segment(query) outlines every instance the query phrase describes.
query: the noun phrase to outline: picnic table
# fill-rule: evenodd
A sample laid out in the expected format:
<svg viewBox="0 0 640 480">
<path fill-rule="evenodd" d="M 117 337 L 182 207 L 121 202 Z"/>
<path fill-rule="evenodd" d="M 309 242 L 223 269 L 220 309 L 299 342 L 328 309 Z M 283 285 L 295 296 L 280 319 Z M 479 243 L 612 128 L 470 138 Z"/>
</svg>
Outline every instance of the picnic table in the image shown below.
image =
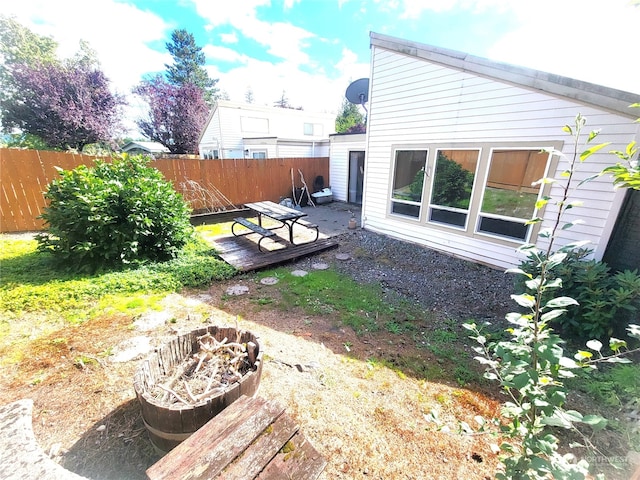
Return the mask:
<svg viewBox="0 0 640 480">
<path fill-rule="evenodd" d="M 261 237 L 258 243 L 258 247 L 262 252 L 261 243 L 263 239 L 276 235 L 272 230 L 279 228 L 286 227 L 288 231 L 288 241 L 295 246 L 293 229 L 296 224 L 316 231 L 316 235 L 312 241 L 317 241 L 319 236 L 318 226 L 302 220 L 307 214 L 300 210 L 287 207 L 271 201 L 262 201 L 244 204 L 245 206 L 257 215 L 258 225 L 242 217 L 235 218 L 232 227 L 232 233 L 236 236 L 243 235 L 235 232 L 234 227 L 239 224 L 252 231 L 261 235 Z M 281 224 L 276 227 L 265 228 L 262 221 L 263 216 L 275 220 Z"/>
</svg>

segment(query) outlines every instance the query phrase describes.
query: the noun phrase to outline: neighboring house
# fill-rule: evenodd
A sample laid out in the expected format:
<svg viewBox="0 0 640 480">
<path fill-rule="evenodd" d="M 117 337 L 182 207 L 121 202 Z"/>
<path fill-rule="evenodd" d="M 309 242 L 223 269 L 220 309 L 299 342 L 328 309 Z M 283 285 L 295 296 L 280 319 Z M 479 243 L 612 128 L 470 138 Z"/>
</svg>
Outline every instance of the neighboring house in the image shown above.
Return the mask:
<svg viewBox="0 0 640 480">
<path fill-rule="evenodd" d="M 329 135 L 335 131 L 335 114 L 316 113 L 299 110 L 264 106 L 220 100 L 215 104 L 199 140 L 199 149 L 201 158 L 209 159 L 248 158 L 269 158 L 324 157 L 329 155 Z"/>
<path fill-rule="evenodd" d="M 169 149 L 163 145 L 157 142 L 145 141 L 133 141 L 124 145 L 121 149 L 122 152 L 132 154 L 149 154 L 153 155 L 160 154 L 169 153 Z"/>
<path fill-rule="evenodd" d="M 341 133 L 330 135 L 330 170 L 331 188 L 334 200 L 343 201 L 356 204 L 362 204 L 365 157 L 366 134 L 361 133 L 355 134 Z"/>
<path fill-rule="evenodd" d="M 453 255 L 501 268 L 516 266 L 523 258 L 515 249 L 527 241 L 545 247 L 547 240 L 539 235 L 540 225 L 527 225 L 526 221 L 536 215 L 543 215 L 542 228 L 552 226 L 557 210 L 551 203 L 540 213 L 535 208 L 536 200 L 543 194 L 558 198 L 561 193 L 562 174 L 573 151 L 572 138 L 563 131 L 563 126 L 573 124 L 576 114 L 581 113 L 588 121 L 584 134 L 594 129 L 602 129 L 596 141 L 612 143 L 579 166 L 574 185 L 618 160 L 609 150 L 624 150 L 629 142 L 640 139 L 637 109 L 628 108 L 631 104 L 640 101 L 640 94 L 635 94 L 383 35 L 371 33 L 371 66 L 362 221 L 364 228 L 423 245 Z M 588 240 L 596 259 L 603 257 L 625 198 L 625 190 L 614 190 L 610 176 L 601 176 L 572 192 L 571 199 L 585 203 L 568 211 L 564 221 L 584 220 L 584 224 L 558 232 L 556 247 L 573 241 Z M 531 184 L 544 176 L 557 178 L 561 184 L 542 187 Z M 542 153 L 542 149 L 558 149 L 567 157 Z M 338 188 L 332 173 L 332 188 Z"/>
</svg>

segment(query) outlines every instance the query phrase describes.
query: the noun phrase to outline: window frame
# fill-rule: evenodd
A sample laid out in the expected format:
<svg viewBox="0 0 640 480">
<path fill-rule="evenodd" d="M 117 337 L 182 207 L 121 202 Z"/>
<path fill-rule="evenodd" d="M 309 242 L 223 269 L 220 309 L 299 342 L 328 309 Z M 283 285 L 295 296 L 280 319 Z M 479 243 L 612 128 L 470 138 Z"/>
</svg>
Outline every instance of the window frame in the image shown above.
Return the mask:
<svg viewBox="0 0 640 480">
<path fill-rule="evenodd" d="M 427 173 L 430 178 L 429 197 L 426 214 L 426 223 L 438 225 L 464 232 L 468 231 L 471 212 L 474 196 L 478 183 L 478 176 L 480 165 L 480 161 L 483 149 L 479 147 L 477 148 L 468 147 L 462 148 L 446 148 L 438 147 L 433 149 L 434 160 L 428 159 Z M 477 156 L 475 160 L 475 167 L 473 183 L 469 198 L 469 206 L 466 210 L 458 208 L 434 204 L 432 202 L 433 190 L 437 173 L 437 169 L 438 153 L 442 151 L 450 151 L 448 150 L 465 151 L 477 151 Z M 464 225 L 462 226 L 451 223 L 444 222 L 431 219 L 432 215 L 432 208 L 441 211 L 450 211 L 456 213 L 463 213 L 466 215 Z M 432 160 L 433 166 L 428 165 Z M 429 173 L 432 169 L 433 174 Z"/>
<path fill-rule="evenodd" d="M 479 231 L 477 226 L 480 221 L 481 207 L 489 171 L 492 150 L 535 150 L 562 151 L 564 141 L 555 139 L 547 141 L 496 141 L 460 142 L 425 142 L 412 144 L 400 143 L 391 145 L 388 187 L 386 202 L 386 216 L 391 220 L 440 231 L 446 234 L 447 232 L 465 237 L 486 240 L 499 245 L 514 247 L 536 241 L 540 227 L 539 222 L 529 227 L 526 241 Z M 434 179 L 436 152 L 441 150 L 480 150 L 479 154 L 465 227 L 430 220 L 431 198 Z M 393 195 L 396 167 L 396 152 L 404 150 L 428 150 L 425 166 L 425 170 L 429 176 L 424 185 L 429 185 L 428 190 L 424 187 L 419 205 L 420 211 L 418 217 L 393 212 Z M 559 155 L 550 153 L 546 164 L 544 177 L 557 170 Z M 538 199 L 545 195 L 549 195 L 551 185 L 543 183 L 538 191 Z M 534 216 L 539 212 L 534 209 Z"/>
<path fill-rule="evenodd" d="M 414 222 L 421 221 L 424 214 L 424 201 L 425 185 L 429 182 L 423 181 L 422 190 L 419 201 L 406 200 L 394 198 L 395 177 L 397 170 L 397 158 L 398 152 L 404 152 L 409 151 L 416 152 L 421 151 L 425 152 L 425 161 L 423 169 L 424 179 L 428 178 L 426 174 L 426 169 L 428 164 L 429 154 L 429 148 L 408 146 L 404 147 L 393 148 L 392 163 L 393 166 L 389 190 L 387 197 L 388 201 L 388 214 L 397 217 L 410 220 Z M 394 211 L 394 203 L 397 204 L 418 207 L 418 215 L 414 216 Z"/>
<path fill-rule="evenodd" d="M 489 151 L 478 206 L 478 210 L 476 215 L 474 233 L 479 236 L 515 242 L 522 244 L 530 243 L 535 231 L 535 236 L 537 236 L 537 228 L 531 228 L 535 225 L 525 225 L 529 220 L 536 217 L 538 213 L 538 209 L 535 205 L 549 189 L 544 185 L 539 185 L 531 218 L 527 219 L 496 214 L 482 211 L 482 206 L 486 193 L 494 152 L 507 150 L 516 151 L 542 151 L 538 148 L 516 147 L 491 147 Z M 524 238 L 517 237 L 480 230 L 482 223 L 482 218 L 492 219 L 502 221 L 509 222 L 513 224 L 521 224 L 527 229 Z M 549 152 L 545 164 L 543 173 L 541 178 L 548 177 L 553 161 L 556 156 Z"/>
</svg>

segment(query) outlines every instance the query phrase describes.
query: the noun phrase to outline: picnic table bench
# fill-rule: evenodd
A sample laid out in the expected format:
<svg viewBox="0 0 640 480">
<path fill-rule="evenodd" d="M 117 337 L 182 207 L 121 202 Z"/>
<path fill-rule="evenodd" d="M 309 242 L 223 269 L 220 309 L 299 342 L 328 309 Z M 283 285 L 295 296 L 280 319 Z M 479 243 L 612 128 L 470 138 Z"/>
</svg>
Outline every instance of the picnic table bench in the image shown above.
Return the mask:
<svg viewBox="0 0 640 480">
<path fill-rule="evenodd" d="M 315 237 L 312 242 L 318 241 L 319 235 L 318 226 L 302 219 L 308 215 L 300 210 L 291 208 L 269 201 L 263 201 L 261 202 L 248 203 L 244 205 L 257 214 L 258 225 L 245 218 L 241 217 L 235 218 L 231 228 L 234 236 L 246 235 L 253 232 L 259 234 L 258 249 L 262 252 L 261 242 L 266 238 L 272 237 L 276 234 L 272 231 L 276 228 L 286 227 L 288 230 L 288 240 L 290 244 L 295 245 L 293 228 L 296 224 L 315 231 Z M 263 216 L 273 219 L 281 223 L 281 225 L 271 228 L 265 228 L 262 223 Z M 247 233 L 236 233 L 235 227 L 239 224 L 251 231 Z"/>
<path fill-rule="evenodd" d="M 149 480 L 189 479 L 194 480 L 206 479 L 271 480 L 283 479 L 316 480 L 326 465 L 326 461 L 315 449 L 299 430 L 298 426 L 279 403 L 258 397 L 242 396 L 145 471 Z"/>
</svg>

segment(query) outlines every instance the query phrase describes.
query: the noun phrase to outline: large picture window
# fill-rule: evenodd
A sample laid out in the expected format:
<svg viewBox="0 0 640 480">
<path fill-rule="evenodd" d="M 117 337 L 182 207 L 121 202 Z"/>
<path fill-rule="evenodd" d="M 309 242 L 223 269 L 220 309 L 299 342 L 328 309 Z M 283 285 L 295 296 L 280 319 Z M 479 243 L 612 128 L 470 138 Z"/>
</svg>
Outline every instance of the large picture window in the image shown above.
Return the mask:
<svg viewBox="0 0 640 480">
<path fill-rule="evenodd" d="M 430 200 L 429 221 L 465 228 L 466 226 L 480 150 L 437 150 L 435 168 Z"/>
<path fill-rule="evenodd" d="M 394 213 L 416 218 L 420 218 L 420 211 L 424 186 L 425 170 L 427 155 L 427 150 L 396 150 L 394 176 L 391 198 L 391 211 Z"/>
<path fill-rule="evenodd" d="M 477 225 L 477 231 L 502 237 L 525 241 L 528 237 L 530 226 L 525 223 L 535 215 L 535 206 L 541 186 L 533 186 L 531 184 L 544 176 L 549 157 L 549 153 L 542 153 L 538 150 L 515 150 L 497 149 L 492 152 Z"/>
</svg>

